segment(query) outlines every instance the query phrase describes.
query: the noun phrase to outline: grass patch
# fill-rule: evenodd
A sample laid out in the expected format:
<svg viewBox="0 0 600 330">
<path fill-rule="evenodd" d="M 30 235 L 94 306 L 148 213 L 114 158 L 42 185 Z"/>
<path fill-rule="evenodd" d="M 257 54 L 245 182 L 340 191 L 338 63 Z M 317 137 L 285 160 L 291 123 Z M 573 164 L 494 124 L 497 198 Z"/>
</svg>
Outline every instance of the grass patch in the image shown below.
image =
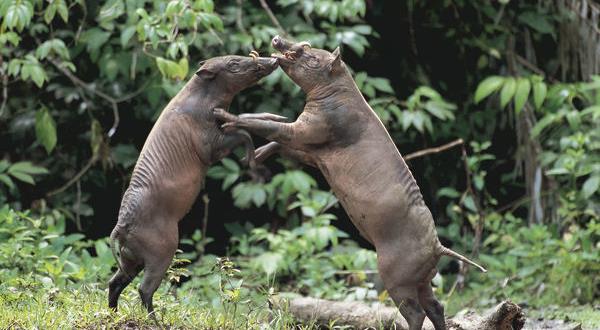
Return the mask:
<svg viewBox="0 0 600 330">
<path fill-rule="evenodd" d="M 181 292 L 177 298 L 162 287 L 155 295 L 156 320 L 149 316 L 142 307 L 134 285 L 126 289 L 123 293 L 119 302 L 119 309 L 116 313 L 107 307 L 107 290 L 86 286 L 82 286 L 74 290 L 40 289 L 28 292 L 24 289 L 11 288 L 8 292 L 0 294 L 0 329 L 97 329 L 101 327 L 112 329 L 120 329 L 134 326 L 143 329 L 171 328 L 172 329 L 290 329 L 295 325 L 291 315 L 277 311 L 270 311 L 267 305 L 263 306 L 252 304 L 253 307 L 239 306 L 234 313 L 232 307 L 226 311 L 201 301 L 191 291 Z M 315 329 L 315 325 L 302 325 L 300 329 Z"/>
</svg>

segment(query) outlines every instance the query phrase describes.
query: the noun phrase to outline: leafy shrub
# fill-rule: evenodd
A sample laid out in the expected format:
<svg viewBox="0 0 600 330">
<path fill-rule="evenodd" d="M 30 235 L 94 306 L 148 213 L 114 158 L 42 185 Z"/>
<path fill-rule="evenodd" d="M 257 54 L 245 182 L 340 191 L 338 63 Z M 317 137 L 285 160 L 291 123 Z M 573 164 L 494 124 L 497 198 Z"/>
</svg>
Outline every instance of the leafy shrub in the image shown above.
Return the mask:
<svg viewBox="0 0 600 330">
<path fill-rule="evenodd" d="M 29 211 L 25 212 L 14 211 L 5 205 L 0 211 L 0 287 L 26 287 L 30 285 L 49 287 L 66 287 L 76 283 L 80 285 L 84 283 L 95 285 L 99 283 L 105 283 L 115 262 L 109 247 L 105 240 L 91 241 L 84 240 L 84 234 L 65 234 L 65 218 L 59 211 L 51 211 L 39 217 L 32 217 Z"/>
<path fill-rule="evenodd" d="M 540 307 L 558 302 L 564 304 L 576 304 L 593 303 L 600 295 L 600 264 L 596 261 L 600 260 L 600 224 L 592 220 L 584 226 L 573 225 L 563 233 L 543 225 L 525 226 L 523 220 L 514 217 L 510 214 L 503 216 L 495 214 L 488 217 L 487 222 L 490 233 L 484 243 L 487 252 L 479 256 L 490 272 L 483 277 L 484 283 L 471 282 L 471 288 L 478 292 L 486 294 L 499 300 L 509 298 L 518 301 L 525 301 L 532 305 Z"/>
</svg>

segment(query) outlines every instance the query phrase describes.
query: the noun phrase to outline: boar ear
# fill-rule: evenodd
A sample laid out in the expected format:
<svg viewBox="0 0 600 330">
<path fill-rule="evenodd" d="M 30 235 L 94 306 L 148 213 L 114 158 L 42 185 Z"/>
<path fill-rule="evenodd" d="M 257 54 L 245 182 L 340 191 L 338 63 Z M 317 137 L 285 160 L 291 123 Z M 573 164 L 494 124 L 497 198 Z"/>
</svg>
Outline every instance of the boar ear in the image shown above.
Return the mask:
<svg viewBox="0 0 600 330">
<path fill-rule="evenodd" d="M 332 71 L 337 68 L 341 66 L 341 54 L 339 46 L 332 52 L 332 54 L 334 57 L 330 65 L 330 71 Z"/>
<path fill-rule="evenodd" d="M 213 80 L 216 75 L 214 71 L 210 68 L 204 65 L 195 73 L 198 76 L 206 80 Z"/>
</svg>

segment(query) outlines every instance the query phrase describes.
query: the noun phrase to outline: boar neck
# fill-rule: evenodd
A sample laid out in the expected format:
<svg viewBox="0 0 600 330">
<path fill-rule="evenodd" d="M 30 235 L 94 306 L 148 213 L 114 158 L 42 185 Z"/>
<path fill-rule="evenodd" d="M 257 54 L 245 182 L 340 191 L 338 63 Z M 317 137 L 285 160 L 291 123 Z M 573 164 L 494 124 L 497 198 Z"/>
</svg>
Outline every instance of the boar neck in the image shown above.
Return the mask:
<svg viewBox="0 0 600 330">
<path fill-rule="evenodd" d="M 228 109 L 233 99 L 234 93 L 227 91 L 227 86 L 223 86 L 213 80 L 205 80 L 195 75 L 183 88 L 174 99 L 171 108 L 175 108 L 179 111 L 191 115 L 194 119 L 204 121 L 208 118 L 212 118 L 211 110 L 215 108 L 219 108 Z"/>
<path fill-rule="evenodd" d="M 322 109 L 330 109 L 337 108 L 345 104 L 360 104 L 365 101 L 347 69 L 345 72 L 337 77 L 326 85 L 318 86 L 307 92 L 306 103 L 308 107 L 314 107 Z"/>
</svg>

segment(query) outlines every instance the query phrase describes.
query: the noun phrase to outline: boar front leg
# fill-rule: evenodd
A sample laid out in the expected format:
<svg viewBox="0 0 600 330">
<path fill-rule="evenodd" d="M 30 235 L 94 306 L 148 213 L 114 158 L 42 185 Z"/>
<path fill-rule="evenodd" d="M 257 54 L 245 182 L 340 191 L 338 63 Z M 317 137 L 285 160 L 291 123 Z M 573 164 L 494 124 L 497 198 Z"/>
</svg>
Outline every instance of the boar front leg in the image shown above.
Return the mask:
<svg viewBox="0 0 600 330">
<path fill-rule="evenodd" d="M 284 146 L 277 142 L 271 142 L 255 150 L 256 158 L 256 162 L 260 164 L 261 163 L 274 154 L 278 153 L 287 158 L 290 158 L 314 167 L 317 167 L 316 163 L 312 156 L 309 153 Z"/>
<path fill-rule="evenodd" d="M 217 154 L 216 160 L 219 160 L 228 155 L 234 148 L 238 146 L 243 145 L 246 152 L 246 155 L 243 160 L 246 166 L 253 168 L 256 166 L 255 155 L 255 150 L 253 142 L 251 137 L 249 133 L 243 130 L 239 129 L 228 129 L 225 133 Z"/>
<path fill-rule="evenodd" d="M 322 144 L 329 141 L 329 129 L 325 123 L 317 118 L 311 118 L 313 115 L 303 112 L 295 122 L 291 123 L 286 123 L 260 119 L 239 117 L 227 112 L 221 108 L 217 108 L 212 111 L 217 119 L 226 122 L 223 126 L 225 128 L 232 127 L 245 129 L 269 140 L 277 142 L 292 149 L 303 151 L 310 151 L 311 146 Z"/>
</svg>

